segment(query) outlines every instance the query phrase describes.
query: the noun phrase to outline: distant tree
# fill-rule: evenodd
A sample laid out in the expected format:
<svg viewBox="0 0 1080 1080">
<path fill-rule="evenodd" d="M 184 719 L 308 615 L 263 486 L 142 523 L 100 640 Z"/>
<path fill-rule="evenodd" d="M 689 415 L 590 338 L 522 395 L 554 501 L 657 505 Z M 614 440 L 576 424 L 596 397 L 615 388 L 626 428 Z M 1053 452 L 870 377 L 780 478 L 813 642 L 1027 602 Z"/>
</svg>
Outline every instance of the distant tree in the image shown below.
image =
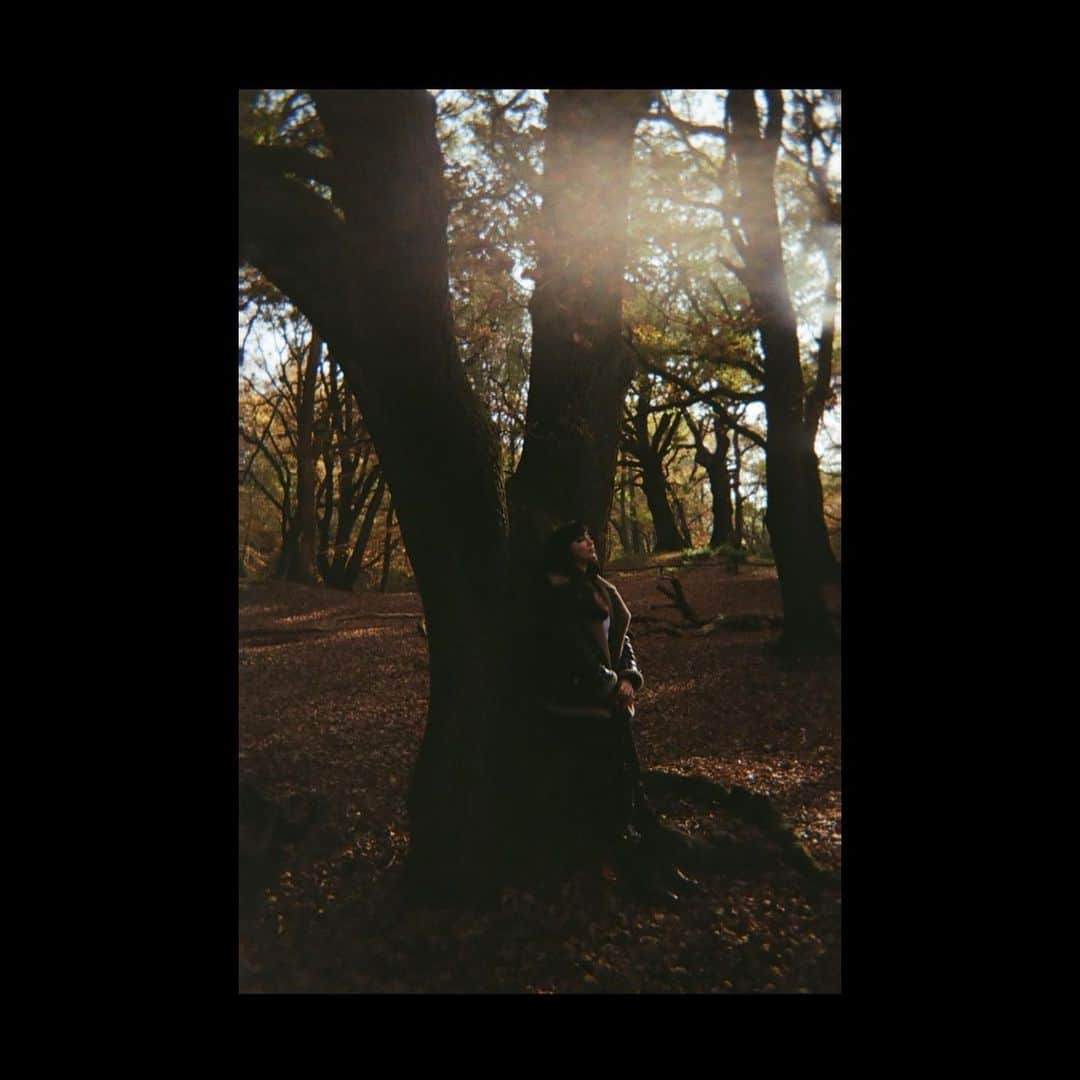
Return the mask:
<svg viewBox="0 0 1080 1080">
<path fill-rule="evenodd" d="M 394 537 L 393 524 L 394 510 L 392 500 L 385 517 L 385 531 L 382 550 L 382 566 L 379 590 L 385 594 L 387 590 L 390 575 L 391 559 L 396 541 Z"/>
<path fill-rule="evenodd" d="M 727 459 L 732 440 L 727 435 L 726 413 L 720 412 L 714 415 L 713 434 L 716 448 L 710 450 L 707 445 L 708 420 L 697 422 L 688 409 L 683 417 L 694 438 L 696 451 L 695 462 L 704 469 L 709 481 L 712 500 L 712 528 L 709 543 L 710 547 L 719 547 L 732 541 L 734 537 L 732 505 L 732 478 Z"/>
<path fill-rule="evenodd" d="M 332 355 L 324 356 L 322 343 L 301 314 L 254 269 L 248 266 L 241 276 L 241 290 L 250 312 L 241 347 L 241 424 L 242 456 L 241 487 L 253 488 L 277 510 L 282 538 L 270 572 L 277 577 L 310 584 L 320 579 L 331 588 L 352 590 L 374 564 L 367 556 L 368 544 L 379 515 L 386 486 L 370 434 L 366 430 L 354 397 Z M 247 533 L 253 521 L 249 508 Z"/>
<path fill-rule="evenodd" d="M 778 161 L 785 136 L 785 110 L 782 90 L 765 90 L 760 108 L 754 90 L 732 89 L 724 97 L 725 119 L 722 125 L 692 120 L 675 112 L 669 100 L 662 98 L 657 119 L 672 126 L 696 172 L 715 193 L 712 199 L 697 199 L 697 208 L 718 220 L 731 252 L 715 256 L 743 288 L 749 305 L 738 315 L 751 326 L 760 361 L 744 358 L 751 367 L 760 365 L 760 380 L 767 421 L 767 523 L 781 583 L 785 614 L 784 643 L 792 649 L 814 648 L 832 640 L 832 629 L 824 605 L 823 582 L 835 566 L 825 530 L 815 440 L 823 409 L 832 392 L 831 369 L 836 291 L 832 257 L 826 259 L 826 303 L 809 389 L 801 360 L 799 330 L 784 254 L 784 239 L 778 202 Z M 832 185 L 819 152 L 811 185 Z M 840 103 L 837 95 L 828 100 L 809 98 L 811 109 Z M 717 154 L 703 149 L 703 141 L 712 140 L 723 149 Z M 806 208 L 795 201 L 793 214 L 806 216 Z M 789 125 L 800 134 L 805 153 L 806 130 Z M 815 192 L 819 216 L 823 199 Z M 810 142 L 820 137 L 811 129 Z"/>
<path fill-rule="evenodd" d="M 342 381 L 339 366 L 331 353 L 324 379 L 328 436 L 324 444 L 324 474 L 320 528 L 319 570 L 325 583 L 333 588 L 349 591 L 354 588 L 364 568 L 364 559 L 378 512 L 383 500 L 386 484 L 370 436 L 364 427 L 351 391 Z M 335 522 L 336 526 L 331 540 L 331 527 Z"/>
<path fill-rule="evenodd" d="M 678 449 L 677 438 L 682 422 L 678 410 L 652 399 L 659 386 L 646 373 L 635 379 L 634 393 L 627 407 L 623 426 L 622 449 L 625 458 L 639 470 L 655 533 L 655 551 L 678 551 L 690 546 L 688 529 L 677 526 L 669 495 L 668 461 Z"/>
<path fill-rule="evenodd" d="M 828 549 L 814 441 L 820 413 L 812 391 L 807 402 L 799 354 L 798 334 L 783 262 L 775 188 L 775 172 L 783 125 L 783 100 L 780 90 L 768 90 L 763 130 L 753 91 L 735 89 L 728 95 L 729 146 L 734 158 L 738 187 L 737 202 L 740 226 L 732 230 L 742 263 L 730 266 L 746 288 L 759 321 L 766 374 L 768 527 L 784 600 L 784 641 L 798 649 L 832 639 L 833 631 L 825 608 L 823 586 Z"/>
<path fill-rule="evenodd" d="M 298 357 L 298 383 L 296 387 L 296 436 L 295 449 L 297 464 L 297 533 L 294 547 L 286 547 L 285 575 L 288 580 L 309 584 L 316 582 L 315 560 L 317 523 L 316 514 L 316 464 L 320 449 L 316 444 L 315 399 L 322 353 L 322 343 L 317 333 L 312 332 L 307 352 Z"/>
<path fill-rule="evenodd" d="M 317 482 L 316 463 L 321 449 L 316 440 L 316 402 L 322 343 L 294 313 L 278 310 L 270 322 L 280 333 L 285 352 L 273 366 L 264 356 L 257 365 L 260 378 L 245 376 L 246 393 L 262 401 L 270 410 L 265 424 L 241 424 L 241 438 L 250 446 L 254 455 L 262 455 L 272 468 L 278 487 L 275 492 L 256 477 L 252 480 L 275 505 L 281 516 L 282 545 L 273 572 L 283 579 L 310 584 L 315 583 L 316 511 Z"/>
</svg>

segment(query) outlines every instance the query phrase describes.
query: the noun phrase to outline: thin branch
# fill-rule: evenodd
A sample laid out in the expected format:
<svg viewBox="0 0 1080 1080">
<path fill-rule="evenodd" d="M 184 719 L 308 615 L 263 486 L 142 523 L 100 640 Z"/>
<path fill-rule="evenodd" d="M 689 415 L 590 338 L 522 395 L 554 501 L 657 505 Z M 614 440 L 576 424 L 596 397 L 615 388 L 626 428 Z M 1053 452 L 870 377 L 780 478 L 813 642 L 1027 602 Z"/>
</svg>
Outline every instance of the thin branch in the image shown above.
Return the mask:
<svg viewBox="0 0 1080 1080">
<path fill-rule="evenodd" d="M 279 512 L 284 516 L 285 510 L 283 503 L 278 500 L 265 486 L 257 476 L 252 475 L 250 479 L 255 485 L 269 500 Z"/>
<path fill-rule="evenodd" d="M 278 404 L 275 402 L 271 415 L 266 424 L 262 433 L 255 442 L 256 450 L 252 455 L 245 469 L 244 475 L 240 478 L 240 485 L 245 482 L 250 472 L 257 455 L 270 431 L 272 425 L 276 416 Z M 245 430 L 241 429 L 241 435 L 248 441 L 252 441 Z"/>
</svg>

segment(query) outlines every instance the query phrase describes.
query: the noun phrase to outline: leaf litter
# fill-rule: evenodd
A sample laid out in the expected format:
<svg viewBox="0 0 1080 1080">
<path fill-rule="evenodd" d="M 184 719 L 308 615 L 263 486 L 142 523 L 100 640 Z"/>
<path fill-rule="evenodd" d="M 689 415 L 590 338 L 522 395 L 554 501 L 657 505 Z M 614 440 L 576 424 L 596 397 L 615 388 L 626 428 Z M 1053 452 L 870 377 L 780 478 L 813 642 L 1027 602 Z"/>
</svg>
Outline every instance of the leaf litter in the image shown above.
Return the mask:
<svg viewBox="0 0 1080 1080">
<path fill-rule="evenodd" d="M 827 993 L 840 991 L 841 899 L 836 877 L 814 885 L 777 857 L 763 829 L 704 796 L 649 791 L 662 819 L 695 835 L 727 840 L 738 857 L 721 873 L 696 875 L 703 886 L 670 910 L 632 898 L 599 875 L 582 873 L 544 894 L 508 887 L 487 910 L 405 909 L 397 898 L 401 869 L 408 849 L 407 784 L 423 730 L 427 701 L 427 645 L 417 626 L 423 613 L 418 594 L 354 594 L 268 581 L 240 586 L 239 709 L 241 803 L 257 807 L 241 829 L 239 977 L 240 992 L 513 993 Z M 795 663 L 780 661 L 765 648 L 776 632 L 762 629 L 683 638 L 653 631 L 663 622 L 681 626 L 681 617 L 656 589 L 655 570 L 609 574 L 640 621 L 632 627 L 647 683 L 639 698 L 635 736 L 643 769 L 703 779 L 767 796 L 793 835 L 820 865 L 837 874 L 841 865 L 839 655 Z M 698 565 L 680 574 L 688 596 L 698 612 L 780 614 L 779 588 L 773 570 L 747 567 L 735 576 L 718 566 Z M 276 641 L 259 636 L 301 626 L 319 631 Z M 839 592 L 830 589 L 830 607 L 839 610 Z"/>
</svg>

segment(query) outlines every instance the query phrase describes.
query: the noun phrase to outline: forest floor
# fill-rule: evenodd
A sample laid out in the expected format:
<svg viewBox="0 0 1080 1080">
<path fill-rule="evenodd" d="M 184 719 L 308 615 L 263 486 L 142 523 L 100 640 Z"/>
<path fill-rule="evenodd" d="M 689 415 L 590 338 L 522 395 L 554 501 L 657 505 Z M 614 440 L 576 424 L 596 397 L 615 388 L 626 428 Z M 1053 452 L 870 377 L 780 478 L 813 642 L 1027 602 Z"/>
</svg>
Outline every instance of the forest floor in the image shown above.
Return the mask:
<svg viewBox="0 0 1080 1080">
<path fill-rule="evenodd" d="M 670 636 L 660 627 L 685 625 L 678 610 L 657 590 L 658 570 L 650 568 L 608 572 L 634 614 L 632 634 L 647 684 L 638 697 L 635 737 L 643 769 L 703 777 L 768 796 L 791 831 L 831 876 L 813 883 L 780 858 L 733 862 L 727 871 L 697 875 L 703 887 L 671 909 L 633 899 L 614 884 L 581 873 L 549 896 L 510 889 L 488 910 L 404 909 L 397 892 L 408 839 L 405 793 L 423 729 L 427 690 L 427 647 L 419 628 L 421 601 L 416 593 L 351 594 L 274 582 L 240 582 L 239 737 L 242 821 L 239 985 L 241 992 L 839 993 L 841 948 L 841 801 L 840 656 L 787 662 L 766 649 L 777 630 L 720 630 L 706 636 Z M 778 583 L 773 568 L 745 567 L 735 575 L 719 564 L 698 564 L 678 571 L 687 599 L 701 616 L 781 612 Z M 651 795 L 662 819 L 695 834 L 726 834 L 743 850 L 768 847 L 764 833 L 706 796 Z M 260 829 L 250 825 L 250 799 L 267 815 Z M 829 607 L 839 612 L 839 588 L 828 588 Z"/>
</svg>

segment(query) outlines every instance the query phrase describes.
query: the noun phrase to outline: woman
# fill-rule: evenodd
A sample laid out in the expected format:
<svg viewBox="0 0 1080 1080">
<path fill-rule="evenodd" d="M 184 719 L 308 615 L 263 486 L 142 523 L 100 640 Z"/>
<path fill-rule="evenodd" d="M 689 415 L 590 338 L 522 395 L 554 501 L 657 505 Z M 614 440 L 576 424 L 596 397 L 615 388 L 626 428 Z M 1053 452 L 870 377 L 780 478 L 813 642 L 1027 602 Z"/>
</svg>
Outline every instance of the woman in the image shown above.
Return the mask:
<svg viewBox="0 0 1080 1080">
<path fill-rule="evenodd" d="M 544 775 L 545 821 L 555 836 L 548 835 L 571 867 L 598 859 L 613 866 L 620 878 L 656 897 L 677 901 L 677 892 L 697 885 L 658 853 L 663 830 L 645 799 L 631 731 L 635 697 L 645 683 L 628 633 L 631 615 L 615 587 L 600 576 L 593 540 L 582 522 L 572 522 L 555 529 L 544 546 L 544 573 L 538 600 L 537 657 L 540 679 L 535 695 L 534 730 Z"/>
</svg>

